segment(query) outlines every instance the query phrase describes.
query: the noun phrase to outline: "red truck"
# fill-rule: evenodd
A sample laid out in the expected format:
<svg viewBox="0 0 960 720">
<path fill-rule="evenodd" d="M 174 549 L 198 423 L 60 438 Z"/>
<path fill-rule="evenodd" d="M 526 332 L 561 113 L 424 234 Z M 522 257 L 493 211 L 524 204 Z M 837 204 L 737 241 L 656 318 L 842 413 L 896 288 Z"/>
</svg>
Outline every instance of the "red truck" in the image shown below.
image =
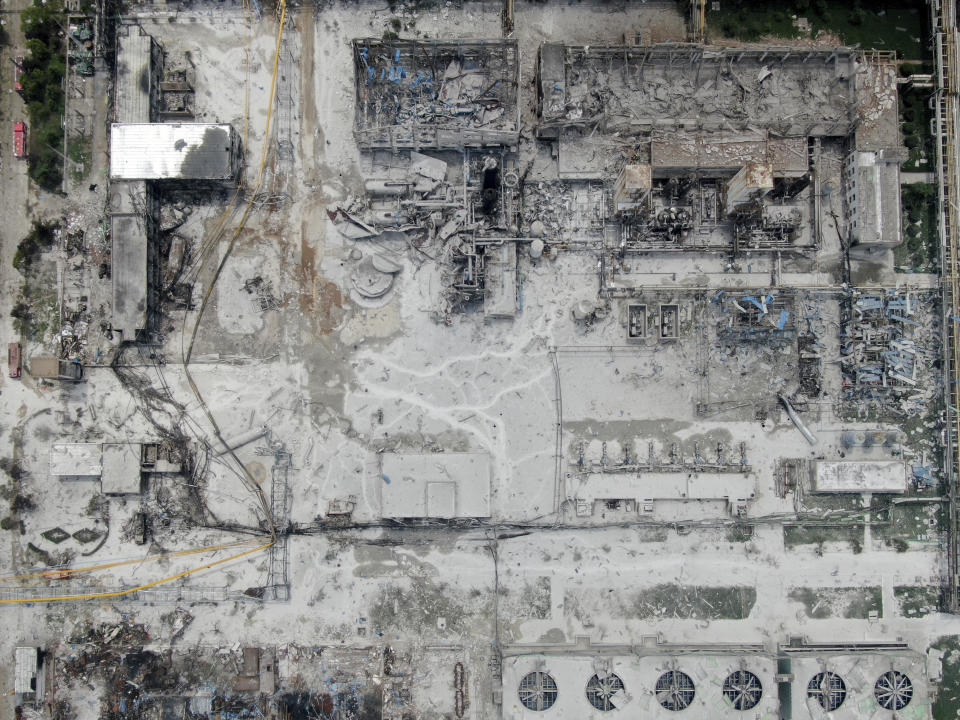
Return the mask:
<svg viewBox="0 0 960 720">
<path fill-rule="evenodd" d="M 26 157 L 26 124 L 22 121 L 16 121 L 13 126 L 14 134 L 14 144 L 13 153 L 15 157 L 20 158 Z"/>
<path fill-rule="evenodd" d="M 21 376 L 22 364 L 22 348 L 20 342 L 12 342 L 8 344 L 8 362 L 9 376 L 12 378 L 18 378 Z"/>
</svg>

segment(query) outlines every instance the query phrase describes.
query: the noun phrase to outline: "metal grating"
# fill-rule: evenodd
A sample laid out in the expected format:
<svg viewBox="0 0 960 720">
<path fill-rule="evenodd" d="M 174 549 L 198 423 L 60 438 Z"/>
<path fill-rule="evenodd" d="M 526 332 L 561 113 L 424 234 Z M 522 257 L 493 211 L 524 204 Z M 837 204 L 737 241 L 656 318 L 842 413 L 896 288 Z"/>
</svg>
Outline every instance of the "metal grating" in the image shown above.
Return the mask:
<svg viewBox="0 0 960 720">
<path fill-rule="evenodd" d="M 758 677 L 750 671 L 739 670 L 728 675 L 723 684 L 723 695 L 732 705 L 734 709 L 742 711 L 751 709 L 757 706 L 762 696 L 762 685 Z"/>
<path fill-rule="evenodd" d="M 527 708 L 534 711 L 544 711 L 553 706 L 558 696 L 558 687 L 553 677 L 547 673 L 538 671 L 527 674 L 520 682 L 518 693 L 521 703 Z"/>
<path fill-rule="evenodd" d="M 907 675 L 896 671 L 889 671 L 880 676 L 874 687 L 874 695 L 881 707 L 887 710 L 901 710 L 909 704 L 912 698 L 913 692 L 912 682 Z"/>
<path fill-rule="evenodd" d="M 830 672 L 822 672 L 815 675 L 808 684 L 807 693 L 808 698 L 815 698 L 824 710 L 830 712 L 839 708 L 843 703 L 846 697 L 846 688 L 844 680 L 837 674 Z"/>
<path fill-rule="evenodd" d="M 661 675 L 657 681 L 655 691 L 658 702 L 666 709 L 672 711 L 680 711 L 689 707 L 695 697 L 695 685 L 688 674 L 676 670 L 671 670 Z"/>
<path fill-rule="evenodd" d="M 586 689 L 586 696 L 591 705 L 598 710 L 605 711 L 617 709 L 613 701 L 616 695 L 624 690 L 624 686 L 620 677 L 611 673 L 604 676 L 594 674 L 588 682 Z"/>
</svg>

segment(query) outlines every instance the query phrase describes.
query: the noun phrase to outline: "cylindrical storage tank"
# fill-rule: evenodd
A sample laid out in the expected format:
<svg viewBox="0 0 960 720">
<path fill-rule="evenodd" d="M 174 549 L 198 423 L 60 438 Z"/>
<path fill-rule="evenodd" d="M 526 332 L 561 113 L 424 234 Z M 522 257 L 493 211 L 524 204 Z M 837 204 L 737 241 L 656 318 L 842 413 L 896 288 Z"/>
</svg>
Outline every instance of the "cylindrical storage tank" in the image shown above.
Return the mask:
<svg viewBox="0 0 960 720">
<path fill-rule="evenodd" d="M 849 448 L 866 444 L 867 439 L 865 433 L 858 431 L 844 431 L 841 436 L 841 443 L 844 447 Z"/>
<path fill-rule="evenodd" d="M 376 210 L 371 213 L 372 223 L 378 225 L 400 225 L 400 219 L 398 213 L 392 210 Z"/>
<path fill-rule="evenodd" d="M 541 257 L 543 253 L 544 247 L 544 241 L 538 238 L 534 240 L 530 243 L 529 250 L 530 257 L 533 259 L 537 259 Z"/>
<path fill-rule="evenodd" d="M 544 237 L 546 233 L 546 228 L 544 223 L 540 220 L 536 220 L 531 224 L 530 228 L 530 232 L 531 236 L 538 238 Z"/>
<path fill-rule="evenodd" d="M 387 195 L 398 196 L 403 194 L 407 187 L 407 183 L 385 180 L 367 180 L 364 185 L 366 193 L 372 195 Z"/>
<path fill-rule="evenodd" d="M 573 314 L 575 319 L 581 321 L 586 320 L 589 316 L 593 314 L 596 308 L 595 304 L 590 300 L 581 300 L 573 307 Z"/>
</svg>

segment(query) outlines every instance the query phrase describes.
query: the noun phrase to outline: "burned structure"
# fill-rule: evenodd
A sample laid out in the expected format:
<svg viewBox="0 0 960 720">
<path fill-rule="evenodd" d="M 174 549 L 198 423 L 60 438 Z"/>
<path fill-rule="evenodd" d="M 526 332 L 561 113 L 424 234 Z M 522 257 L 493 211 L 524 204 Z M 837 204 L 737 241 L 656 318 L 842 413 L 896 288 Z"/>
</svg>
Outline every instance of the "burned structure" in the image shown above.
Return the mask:
<svg viewBox="0 0 960 720">
<path fill-rule="evenodd" d="M 11 409 L 9 458 L 0 458 L 9 542 L 0 597 L 52 631 L 15 628 L 1 648 L 15 669 L 15 698 L 26 718 L 430 720 L 635 717 L 932 719 L 952 696 L 960 644 L 955 546 L 956 499 L 947 462 L 950 366 L 940 359 L 955 316 L 944 301 L 945 279 L 930 272 L 900 272 L 900 183 L 919 179 L 903 173 L 896 57 L 810 38 L 782 47 L 712 44 L 678 22 L 672 3 L 583 3 L 570 10 L 539 2 L 516 9 L 517 31 L 495 40 L 501 19 L 474 2 L 380 8 L 341 3 L 307 7 L 246 3 L 131 5 L 119 27 L 112 115 L 104 125 L 106 193 L 103 329 L 87 365 L 48 355 L 74 337 L 65 331 L 38 343 L 26 382 L 2 384 Z M 65 296 L 74 276 L 58 266 Z"/>
<path fill-rule="evenodd" d="M 516 146 L 519 138 L 519 49 L 516 41 L 480 40 L 450 42 L 434 41 L 358 39 L 352 42 L 356 96 L 355 134 L 359 148 L 370 150 L 384 148 L 439 149 L 496 146 Z"/>
</svg>

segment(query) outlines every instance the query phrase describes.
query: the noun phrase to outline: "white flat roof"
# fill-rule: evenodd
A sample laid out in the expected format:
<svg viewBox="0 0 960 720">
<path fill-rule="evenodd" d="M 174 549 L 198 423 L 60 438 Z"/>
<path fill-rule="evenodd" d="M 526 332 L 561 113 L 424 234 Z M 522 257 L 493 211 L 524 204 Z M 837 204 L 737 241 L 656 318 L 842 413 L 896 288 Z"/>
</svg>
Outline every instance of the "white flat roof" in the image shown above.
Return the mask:
<svg viewBox="0 0 960 720">
<path fill-rule="evenodd" d="M 752 477 L 738 473 L 704 473 L 692 474 L 684 472 L 670 473 L 590 473 L 583 477 L 575 488 L 574 494 L 577 499 L 588 501 L 621 499 L 648 500 L 749 500 L 756 495 L 756 482 Z"/>
<path fill-rule="evenodd" d="M 98 443 L 63 443 L 52 445 L 50 451 L 50 474 L 56 476 L 91 477 L 97 477 L 101 475 L 102 467 L 102 445 Z"/>
<path fill-rule="evenodd" d="M 35 688 L 31 686 L 31 681 L 37 676 L 38 660 L 38 649 L 35 647 L 17 647 L 15 650 L 15 667 L 14 690 L 15 694 L 21 694 L 34 692 Z"/>
<path fill-rule="evenodd" d="M 232 127 L 228 124 L 182 123 L 119 123 L 111 126 L 110 171 L 111 179 L 142 180 L 183 179 L 206 180 L 226 180 L 235 176 L 231 152 L 235 141 Z"/>
<path fill-rule="evenodd" d="M 381 457 L 381 518 L 457 518 L 490 517 L 490 502 L 491 469 L 489 456 L 483 453 L 456 453 L 402 454 L 384 453 Z"/>
<path fill-rule="evenodd" d="M 905 462 L 894 460 L 886 461 L 817 461 L 814 476 L 814 492 L 847 493 L 878 492 L 889 493 L 903 493 L 906 489 L 907 476 Z"/>
</svg>

